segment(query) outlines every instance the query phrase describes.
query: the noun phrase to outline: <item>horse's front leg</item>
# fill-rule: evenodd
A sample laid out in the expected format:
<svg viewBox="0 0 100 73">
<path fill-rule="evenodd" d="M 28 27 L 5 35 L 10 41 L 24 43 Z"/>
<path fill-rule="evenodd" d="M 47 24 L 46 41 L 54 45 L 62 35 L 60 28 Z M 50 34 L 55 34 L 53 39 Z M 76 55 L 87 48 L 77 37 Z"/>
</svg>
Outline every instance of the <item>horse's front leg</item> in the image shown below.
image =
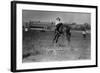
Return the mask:
<svg viewBox="0 0 100 73">
<path fill-rule="evenodd" d="M 53 43 L 56 39 L 57 35 L 56 31 L 55 30 L 54 35 Z"/>
<path fill-rule="evenodd" d="M 60 34 L 58 32 L 55 40 L 56 40 L 56 44 L 57 43 L 60 36 Z"/>
</svg>

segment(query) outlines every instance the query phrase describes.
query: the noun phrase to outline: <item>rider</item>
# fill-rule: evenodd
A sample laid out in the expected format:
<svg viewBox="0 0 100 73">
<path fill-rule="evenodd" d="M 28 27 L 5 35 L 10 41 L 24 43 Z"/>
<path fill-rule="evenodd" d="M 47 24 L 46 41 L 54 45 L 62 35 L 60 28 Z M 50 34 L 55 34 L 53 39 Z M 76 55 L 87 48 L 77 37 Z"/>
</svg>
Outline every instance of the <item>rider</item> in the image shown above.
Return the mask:
<svg viewBox="0 0 100 73">
<path fill-rule="evenodd" d="M 56 40 L 56 44 L 58 42 L 58 38 L 62 35 L 60 34 L 63 34 L 63 25 L 60 18 L 58 16 L 56 19 L 56 24 L 55 22 L 56 27 L 55 32 L 56 34 L 54 40 Z"/>
</svg>

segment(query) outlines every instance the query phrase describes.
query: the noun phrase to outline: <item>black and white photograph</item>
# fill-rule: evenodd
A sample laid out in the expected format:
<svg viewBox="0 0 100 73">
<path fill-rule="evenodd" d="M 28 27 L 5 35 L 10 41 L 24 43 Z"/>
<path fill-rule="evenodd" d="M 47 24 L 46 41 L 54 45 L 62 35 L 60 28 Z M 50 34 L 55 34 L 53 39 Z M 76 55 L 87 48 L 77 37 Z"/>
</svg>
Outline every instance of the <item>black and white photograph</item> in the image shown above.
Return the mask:
<svg viewBox="0 0 100 73">
<path fill-rule="evenodd" d="M 12 17 L 11 22 L 12 20 L 11 27 L 12 40 L 11 42 L 12 44 L 11 53 L 12 58 L 11 59 L 11 66 L 12 72 L 23 71 L 33 71 L 44 70 L 63 69 L 76 68 L 93 67 L 97 67 L 97 6 L 81 5 L 62 4 L 52 3 L 31 2 L 25 2 L 15 1 L 13 2 L 12 3 Z"/>
<path fill-rule="evenodd" d="M 38 62 L 53 61 L 74 60 L 78 60 L 91 59 L 91 14 L 89 13 L 85 13 L 79 12 L 81 13 L 75 12 L 66 12 L 50 11 L 46 11 L 28 10 L 23 10 L 22 13 L 22 21 L 23 25 L 22 38 L 22 49 L 23 63 L 28 62 Z"/>
</svg>

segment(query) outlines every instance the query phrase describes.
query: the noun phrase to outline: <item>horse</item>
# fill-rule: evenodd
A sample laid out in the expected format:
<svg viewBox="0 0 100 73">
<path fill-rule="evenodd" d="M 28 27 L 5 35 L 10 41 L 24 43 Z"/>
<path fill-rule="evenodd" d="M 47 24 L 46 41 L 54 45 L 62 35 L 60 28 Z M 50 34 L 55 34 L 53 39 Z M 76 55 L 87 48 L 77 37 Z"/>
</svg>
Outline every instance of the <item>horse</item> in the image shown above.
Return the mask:
<svg viewBox="0 0 100 73">
<path fill-rule="evenodd" d="M 67 24 L 66 27 L 63 23 L 59 23 L 55 30 L 55 36 L 53 40 L 53 42 L 56 41 L 56 43 L 57 43 L 60 36 L 63 35 L 63 37 L 65 33 L 66 34 L 66 38 L 69 42 L 70 40 L 71 35 L 70 28 Z"/>
</svg>

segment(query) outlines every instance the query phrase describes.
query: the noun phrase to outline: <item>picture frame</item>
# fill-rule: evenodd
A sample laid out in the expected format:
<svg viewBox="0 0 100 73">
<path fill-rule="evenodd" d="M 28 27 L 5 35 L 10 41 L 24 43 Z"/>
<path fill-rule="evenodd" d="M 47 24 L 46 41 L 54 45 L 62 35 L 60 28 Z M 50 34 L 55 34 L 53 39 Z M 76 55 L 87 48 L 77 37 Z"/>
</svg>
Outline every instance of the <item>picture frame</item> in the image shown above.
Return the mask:
<svg viewBox="0 0 100 73">
<path fill-rule="evenodd" d="M 97 44 L 98 36 L 97 38 L 98 17 L 98 8 L 97 6 L 87 5 L 80 5 L 70 4 L 50 3 L 36 2 L 20 1 L 11 1 L 11 71 L 14 72 L 18 72 L 31 71 L 35 71 L 50 70 L 67 69 L 82 68 L 97 67 L 98 65 L 98 60 L 97 51 L 98 51 L 97 47 L 98 43 Z M 23 26 L 24 22 L 23 21 L 29 19 L 27 18 L 32 16 L 28 14 L 30 14 L 33 9 L 33 13 L 34 19 L 36 16 L 36 12 L 38 16 L 37 20 L 38 18 L 44 18 L 44 20 L 49 19 L 42 13 L 47 14 L 46 13 L 49 15 L 49 13 L 55 14 L 55 12 L 59 14 L 64 15 L 65 12 L 67 14 L 65 15 L 70 15 L 68 18 L 70 22 L 72 22 L 72 18 L 71 20 L 70 16 L 74 15 L 73 21 L 75 21 L 79 20 L 79 19 L 75 18 L 80 14 L 81 17 L 82 13 L 85 15 L 83 16 L 90 16 L 88 17 L 83 17 L 85 20 L 85 18 L 89 18 L 87 19 L 90 23 L 91 27 L 90 32 L 91 32 L 90 39 L 91 37 L 90 46 L 90 58 L 83 60 L 78 60 L 72 61 L 75 59 L 69 60 L 60 61 L 48 62 L 40 62 L 40 60 L 35 62 L 30 63 L 29 59 L 28 58 L 29 63 L 24 63 L 23 60 L 23 36 L 24 38 L 23 32 L 22 30 L 24 29 Z M 42 23 L 40 20 L 43 20 L 41 19 L 38 21 L 39 24 L 40 22 Z M 30 29 L 25 29 L 26 32 Z M 64 53 L 65 50 L 60 50 Z M 39 15 L 41 12 L 42 14 L 43 15 Z M 54 51 L 56 50 L 52 50 L 50 51 Z M 80 20 L 81 23 L 81 20 L 84 21 L 81 19 Z M 55 15 L 53 15 L 50 16 L 54 16 Z M 44 31 L 43 31 L 41 32 L 46 32 Z M 34 58 L 33 55 L 32 58 Z M 25 57 L 27 56 L 26 54 Z M 25 61 L 27 60 L 26 58 Z M 25 13 L 26 11 L 26 15 Z M 76 53 L 78 53 L 77 51 Z M 57 57 L 56 59 L 58 59 Z M 73 13 L 74 12 L 76 13 Z M 85 14 L 86 13 L 88 14 Z M 53 22 L 52 23 L 53 25 Z M 37 30 L 37 27 L 36 28 Z M 38 45 L 39 47 L 39 44 Z M 37 56 L 36 57 L 37 59 Z"/>
</svg>

